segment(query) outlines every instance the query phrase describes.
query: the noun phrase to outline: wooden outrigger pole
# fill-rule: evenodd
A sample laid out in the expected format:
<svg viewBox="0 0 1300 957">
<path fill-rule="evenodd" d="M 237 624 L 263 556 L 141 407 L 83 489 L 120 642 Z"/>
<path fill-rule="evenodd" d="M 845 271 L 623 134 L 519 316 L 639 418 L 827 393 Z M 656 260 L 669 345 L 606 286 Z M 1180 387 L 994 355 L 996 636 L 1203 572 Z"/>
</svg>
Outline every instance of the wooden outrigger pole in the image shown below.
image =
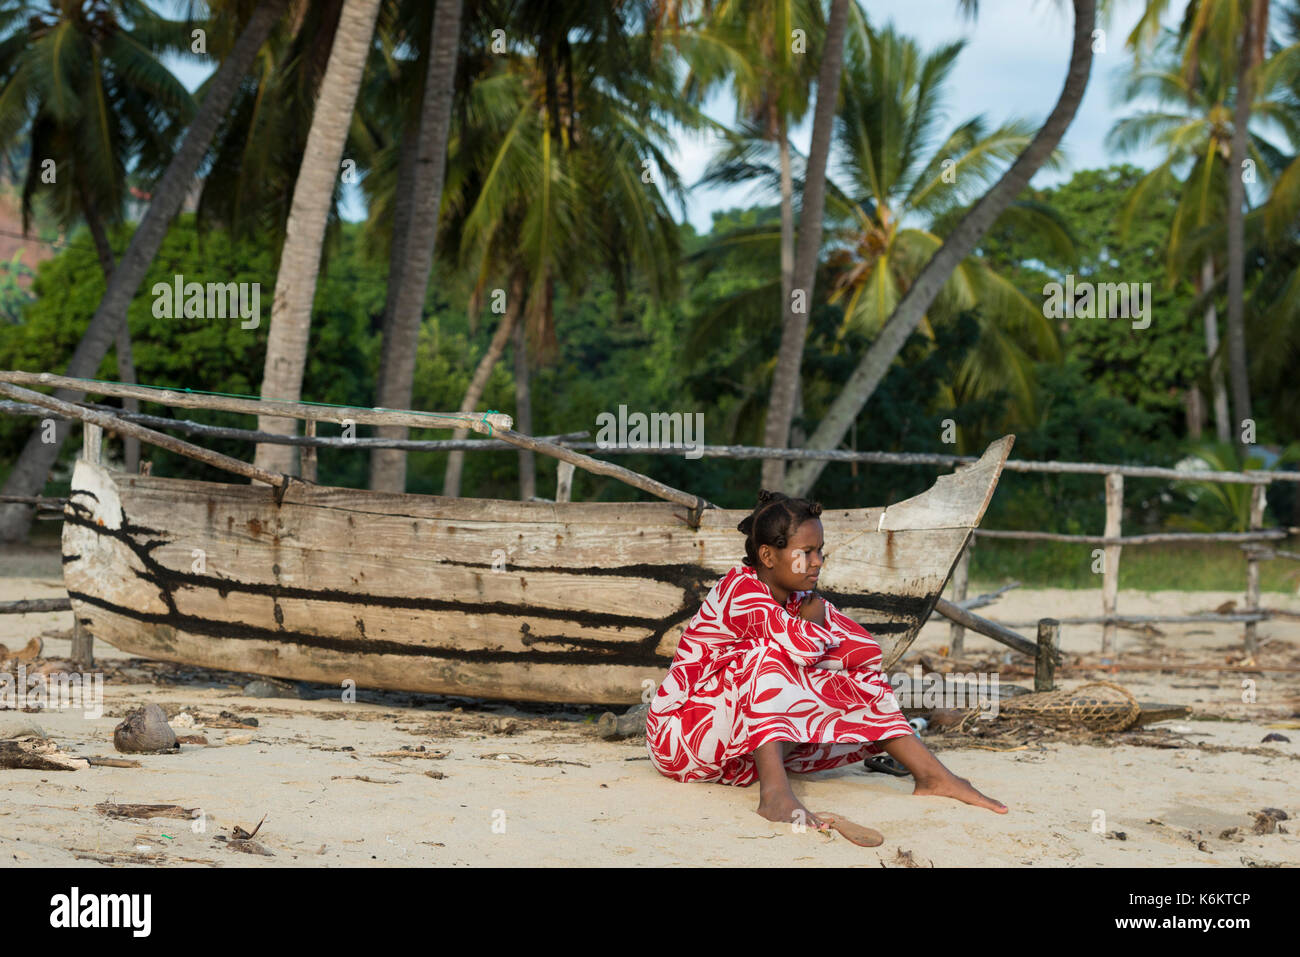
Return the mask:
<svg viewBox="0 0 1300 957">
<path fill-rule="evenodd" d="M 703 510 L 714 506 L 701 497 L 667 485 L 635 471 L 513 430 L 513 417 L 503 413 L 441 413 L 286 402 L 163 389 L 71 378 L 47 373 L 0 371 L 0 393 L 146 442 L 281 490 L 293 479 L 180 440 L 112 415 L 20 387 L 24 385 L 47 386 L 122 398 L 134 398 L 175 407 L 195 408 L 331 422 L 434 428 L 466 428 L 519 447 L 545 454 L 595 474 L 612 477 L 657 497 L 689 508 L 688 524 L 696 528 Z"/>
</svg>

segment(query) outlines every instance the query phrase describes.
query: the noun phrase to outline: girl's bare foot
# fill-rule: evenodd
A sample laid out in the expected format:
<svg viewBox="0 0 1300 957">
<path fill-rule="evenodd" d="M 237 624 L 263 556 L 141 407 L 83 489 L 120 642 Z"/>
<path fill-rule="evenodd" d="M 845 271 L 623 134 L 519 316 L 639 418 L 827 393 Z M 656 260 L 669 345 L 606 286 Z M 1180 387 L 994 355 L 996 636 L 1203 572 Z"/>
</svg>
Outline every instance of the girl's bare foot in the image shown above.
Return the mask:
<svg viewBox="0 0 1300 957">
<path fill-rule="evenodd" d="M 790 791 L 774 797 L 761 795 L 757 813 L 766 819 L 778 823 L 800 823 L 816 828 L 823 827 L 823 822 L 805 808 Z"/>
<path fill-rule="evenodd" d="M 973 787 L 967 779 L 948 773 L 946 777 L 918 780 L 913 791 L 914 796 L 935 796 L 948 797 L 972 805 L 987 808 L 1002 815 L 1009 811 L 1006 805 L 983 794 Z"/>
</svg>

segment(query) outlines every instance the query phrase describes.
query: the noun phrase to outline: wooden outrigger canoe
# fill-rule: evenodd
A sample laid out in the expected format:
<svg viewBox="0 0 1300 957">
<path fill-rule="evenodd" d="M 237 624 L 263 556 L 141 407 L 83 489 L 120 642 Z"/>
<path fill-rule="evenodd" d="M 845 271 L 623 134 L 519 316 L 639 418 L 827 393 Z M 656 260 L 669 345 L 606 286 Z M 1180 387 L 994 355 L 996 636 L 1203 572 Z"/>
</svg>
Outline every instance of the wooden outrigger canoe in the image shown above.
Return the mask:
<svg viewBox="0 0 1300 957">
<path fill-rule="evenodd" d="M 397 495 L 291 483 L 285 489 L 129 475 L 83 458 L 76 463 L 63 531 L 64 577 L 75 615 L 90 635 L 134 654 L 218 669 L 365 688 L 539 701 L 631 704 L 664 678 L 679 636 L 714 582 L 743 557 L 743 538 L 736 528 L 745 511 L 709 508 L 692 517 L 685 506 L 666 503 L 544 503 Z M 901 657 L 927 619 L 968 539 L 984 514 L 1013 442 L 1009 435 L 992 443 L 981 458 L 912 498 L 887 507 L 824 511 L 826 558 L 819 589 L 880 641 L 887 669 Z"/>
</svg>

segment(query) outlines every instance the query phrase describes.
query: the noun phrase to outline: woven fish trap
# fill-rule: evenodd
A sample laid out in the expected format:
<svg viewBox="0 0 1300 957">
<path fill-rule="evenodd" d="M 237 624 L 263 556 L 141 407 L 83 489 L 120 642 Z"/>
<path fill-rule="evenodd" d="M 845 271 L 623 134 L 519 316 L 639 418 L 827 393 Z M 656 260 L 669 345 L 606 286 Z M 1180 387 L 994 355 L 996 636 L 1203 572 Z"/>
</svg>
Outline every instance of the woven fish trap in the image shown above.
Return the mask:
<svg viewBox="0 0 1300 957">
<path fill-rule="evenodd" d="M 1086 684 L 1069 691 L 1062 690 L 1024 695 L 1004 700 L 999 703 L 1000 714 L 1013 718 L 1025 718 L 1058 727 L 1081 727 L 1098 731 L 1122 731 L 1132 726 L 1140 716 L 1141 706 L 1133 694 L 1123 687 L 1112 682 L 1100 681 Z"/>
</svg>

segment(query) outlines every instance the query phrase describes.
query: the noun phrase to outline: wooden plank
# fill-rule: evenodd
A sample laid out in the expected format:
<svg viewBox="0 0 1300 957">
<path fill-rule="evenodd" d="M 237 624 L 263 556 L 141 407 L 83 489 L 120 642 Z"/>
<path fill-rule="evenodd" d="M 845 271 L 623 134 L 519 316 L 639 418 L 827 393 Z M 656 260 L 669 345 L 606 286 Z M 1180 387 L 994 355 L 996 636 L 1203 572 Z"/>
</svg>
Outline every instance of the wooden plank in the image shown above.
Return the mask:
<svg viewBox="0 0 1300 957">
<path fill-rule="evenodd" d="M 314 484 L 317 480 L 317 449 L 313 446 L 305 446 L 299 451 L 300 463 L 300 476 L 306 482 Z M 317 425 L 316 420 L 308 420 L 304 426 L 305 437 L 315 437 Z"/>
<path fill-rule="evenodd" d="M 1247 579 L 1245 611 L 1256 612 L 1260 607 L 1260 571 L 1258 557 L 1247 555 Z M 1262 528 L 1266 499 L 1266 486 L 1258 485 L 1252 489 L 1249 516 L 1249 525 L 1252 530 Z M 1252 655 L 1258 651 L 1257 625 L 1255 621 L 1250 621 L 1245 624 L 1244 637 L 1246 652 Z"/>
<path fill-rule="evenodd" d="M 86 423 L 126 435 L 132 435 L 154 445 L 197 460 L 217 468 L 277 487 L 282 487 L 289 482 L 288 476 L 271 472 L 222 454 L 213 452 L 133 423 L 118 419 L 108 414 L 86 409 L 53 397 L 33 392 L 0 381 L 0 392 L 60 412 L 69 417 L 80 419 Z M 86 454 L 98 456 L 102 445 L 102 436 L 87 439 Z"/>
<path fill-rule="evenodd" d="M 1108 538 L 1120 537 L 1123 505 L 1123 474 L 1109 473 L 1105 480 L 1105 524 L 1104 535 Z M 1117 601 L 1119 582 L 1119 568 L 1122 545 L 1107 545 L 1104 550 L 1103 561 L 1103 613 L 1107 616 L 1114 616 L 1117 611 Z M 1102 653 L 1109 654 L 1114 651 L 1117 632 L 1117 626 L 1113 623 L 1108 623 L 1103 626 Z"/>
<path fill-rule="evenodd" d="M 1120 625 L 1129 625 L 1165 623 L 1175 624 L 1198 623 L 1233 623 L 1251 620 L 1264 620 L 1277 615 L 1276 611 L 1262 609 L 1258 612 L 1249 614 L 1241 613 L 1221 614 L 1209 613 L 1194 615 L 1127 615 L 1064 617 L 1057 619 L 1062 624 L 1104 624 L 1108 622 Z M 1002 623 L 1008 628 L 1035 627 L 1038 622 L 1034 621 L 1011 621 Z"/>
<path fill-rule="evenodd" d="M 976 541 L 972 535 L 962 552 L 953 575 L 953 602 L 960 606 L 967 599 L 968 580 L 971 551 Z M 957 622 L 950 622 L 949 635 L 949 657 L 960 658 L 964 651 L 964 626 Z"/>
<path fill-rule="evenodd" d="M 1204 470 L 1180 470 L 1164 467 L 1082 462 L 1010 460 L 1005 463 L 1006 471 L 1046 474 L 1086 474 L 1103 475 L 1115 473 L 1130 477 L 1165 479 L 1176 481 L 1206 481 L 1233 484 L 1270 484 L 1274 482 L 1300 482 L 1300 472 L 1269 472 L 1250 470 L 1239 472 Z M 699 447 L 703 458 L 718 458 L 739 460 L 776 459 L 803 461 L 857 462 L 950 468 L 976 461 L 976 458 L 932 453 L 907 453 L 814 449 L 787 449 L 765 447 L 704 445 Z M 606 450 L 610 454 L 680 454 L 680 450 L 660 448 L 611 448 Z M 593 450 L 601 448 L 595 442 L 575 442 L 565 443 L 574 449 Z"/>
<path fill-rule="evenodd" d="M 595 474 L 610 476 L 665 500 L 687 506 L 692 512 L 690 521 L 692 525 L 698 524 L 700 511 L 714 507 L 701 497 L 682 491 L 618 465 L 593 458 L 562 446 L 507 429 L 496 432 L 496 437 L 520 448 L 544 453 Z"/>
<path fill-rule="evenodd" d="M 1206 533 L 1188 532 L 1155 533 L 1131 536 L 1081 535 L 1046 532 L 977 529 L 974 534 L 980 538 L 1032 541 L 1050 541 L 1080 544 L 1115 546 L 1166 544 L 1187 544 L 1217 542 L 1244 543 L 1287 539 L 1292 534 L 1291 530 L 1279 528 L 1245 532 Z"/>
<path fill-rule="evenodd" d="M 76 666 L 84 671 L 93 670 L 94 662 L 94 635 L 86 625 L 78 618 L 74 617 L 74 624 L 70 655 L 71 659 Z"/>
<path fill-rule="evenodd" d="M 998 623 L 982 617 L 941 598 L 935 602 L 934 610 L 953 621 L 958 621 L 966 627 L 1036 659 L 1038 652 L 1036 644 Z"/>
<path fill-rule="evenodd" d="M 939 477 L 931 488 L 922 494 L 887 507 L 879 525 L 879 530 L 910 530 L 947 527 L 971 528 L 978 525 L 987 507 L 1014 442 L 1014 436 L 1008 435 L 991 443 L 979 460 L 957 472 Z"/>
<path fill-rule="evenodd" d="M 555 502 L 569 502 L 571 497 L 572 483 L 575 467 L 572 463 L 564 461 L 557 461 L 557 488 Z"/>
<path fill-rule="evenodd" d="M 20 614 L 53 612 L 70 610 L 71 604 L 67 598 L 43 598 L 0 602 L 0 614 Z"/>
<path fill-rule="evenodd" d="M 99 465 L 103 460 L 102 454 L 103 438 L 103 432 L 101 426 L 86 421 L 83 425 L 83 446 L 82 457 L 87 461 Z"/>
<path fill-rule="evenodd" d="M 1054 690 L 1055 665 L 1059 657 L 1060 631 L 1060 622 L 1054 619 L 1044 618 L 1038 622 L 1034 691 L 1045 692 Z"/>
<path fill-rule="evenodd" d="M 400 425 L 423 428 L 467 428 L 479 433 L 491 435 L 512 428 L 513 417 L 500 413 L 482 415 L 475 413 L 430 413 L 408 410 L 322 405 L 307 403 L 233 397 L 73 378 L 47 373 L 30 373 L 14 371 L 0 371 L 0 383 L 52 387 L 71 390 L 79 394 L 93 394 L 132 398 L 172 407 L 209 409 L 283 418 L 291 418 L 341 423 L 346 421 L 370 425 Z M 34 402 L 30 397 L 8 393 L 23 401 Z"/>
</svg>

